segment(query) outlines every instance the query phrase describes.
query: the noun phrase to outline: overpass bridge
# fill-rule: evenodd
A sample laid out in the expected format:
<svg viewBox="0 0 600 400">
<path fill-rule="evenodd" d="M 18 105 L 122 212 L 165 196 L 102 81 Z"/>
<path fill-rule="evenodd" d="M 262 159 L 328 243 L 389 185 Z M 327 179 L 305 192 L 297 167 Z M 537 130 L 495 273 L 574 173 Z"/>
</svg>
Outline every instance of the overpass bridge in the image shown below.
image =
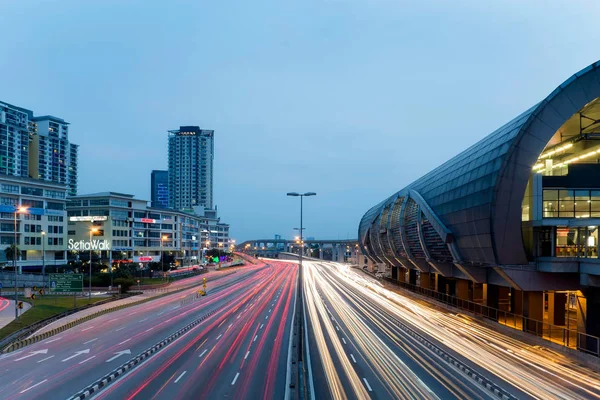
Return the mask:
<svg viewBox="0 0 600 400">
<path fill-rule="evenodd" d="M 256 239 L 244 241 L 236 246 L 238 251 L 254 255 L 260 257 L 274 257 L 279 253 L 285 252 L 298 254 L 302 251 L 303 256 L 340 262 L 349 262 L 358 263 L 358 258 L 361 253 L 357 239 L 315 239 L 305 240 L 302 246 L 298 240 L 276 239 Z"/>
</svg>

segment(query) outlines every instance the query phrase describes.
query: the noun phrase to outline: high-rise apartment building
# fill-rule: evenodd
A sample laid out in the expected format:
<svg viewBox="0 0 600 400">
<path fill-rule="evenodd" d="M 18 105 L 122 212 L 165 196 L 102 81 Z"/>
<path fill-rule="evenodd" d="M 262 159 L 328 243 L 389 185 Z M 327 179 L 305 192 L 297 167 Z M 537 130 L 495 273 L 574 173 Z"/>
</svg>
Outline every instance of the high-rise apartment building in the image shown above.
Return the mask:
<svg viewBox="0 0 600 400">
<path fill-rule="evenodd" d="M 169 197 L 168 182 L 168 171 L 162 170 L 153 170 L 151 173 L 151 206 L 154 208 L 168 208 Z"/>
<path fill-rule="evenodd" d="M 77 195 L 77 180 L 78 146 L 69 142 L 68 135 L 68 123 L 62 119 L 51 116 L 44 116 L 34 117 L 33 112 L 23 108 L 0 102 L 0 175 L 7 175 L 19 177 L 28 177 L 45 181 L 66 185 L 68 195 Z"/>
<path fill-rule="evenodd" d="M 196 207 L 213 208 L 213 168 L 214 146 L 214 130 L 201 130 L 198 126 L 182 126 L 177 130 L 169 131 L 168 142 L 169 155 L 168 160 L 169 208 L 180 210 Z"/>
</svg>

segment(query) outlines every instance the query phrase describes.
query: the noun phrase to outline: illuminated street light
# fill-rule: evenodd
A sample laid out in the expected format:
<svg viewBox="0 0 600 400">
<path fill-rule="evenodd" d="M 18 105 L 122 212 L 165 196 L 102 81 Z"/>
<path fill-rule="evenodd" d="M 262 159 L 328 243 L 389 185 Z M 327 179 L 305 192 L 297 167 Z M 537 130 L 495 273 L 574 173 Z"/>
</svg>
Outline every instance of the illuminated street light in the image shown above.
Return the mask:
<svg viewBox="0 0 600 400">
<path fill-rule="evenodd" d="M 92 267 L 92 247 L 93 249 L 92 242 L 92 236 L 99 231 L 98 228 L 92 227 L 90 231 L 90 250 L 89 257 L 90 255 L 89 264 L 89 292 L 88 297 L 91 302 L 91 295 Z"/>
<path fill-rule="evenodd" d="M 17 241 L 17 213 L 27 213 L 28 209 L 25 207 L 20 207 L 15 209 L 14 218 L 14 225 L 13 258 L 13 262 L 15 274 L 15 319 L 18 319 L 19 315 L 18 314 L 18 289 L 17 291 L 18 285 L 17 286 L 18 279 L 17 256 L 17 248 L 18 250 Z"/>
<path fill-rule="evenodd" d="M 163 242 L 168 239 L 168 236 L 164 235 L 161 238 L 161 267 L 163 274 L 163 279 L 167 278 L 166 277 L 165 275 L 164 264 L 164 257 Z"/>
</svg>

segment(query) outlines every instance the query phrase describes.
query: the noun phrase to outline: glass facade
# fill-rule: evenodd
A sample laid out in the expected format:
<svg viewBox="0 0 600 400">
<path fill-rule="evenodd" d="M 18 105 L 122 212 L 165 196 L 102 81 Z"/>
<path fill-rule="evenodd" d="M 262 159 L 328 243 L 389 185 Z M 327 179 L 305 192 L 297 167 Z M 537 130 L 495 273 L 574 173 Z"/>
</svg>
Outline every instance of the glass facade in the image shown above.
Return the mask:
<svg viewBox="0 0 600 400">
<path fill-rule="evenodd" d="M 390 253 L 410 267 L 425 257 L 430 264 L 449 262 L 486 266 L 526 264 L 540 256 L 590 258 L 598 258 L 598 238 L 597 227 L 600 223 L 600 144 L 595 140 L 600 133 L 600 94 L 600 61 L 577 73 L 540 102 L 472 146 L 372 208 L 362 218 L 359 227 L 359 241 L 364 253 L 375 262 L 389 264 Z"/>
</svg>

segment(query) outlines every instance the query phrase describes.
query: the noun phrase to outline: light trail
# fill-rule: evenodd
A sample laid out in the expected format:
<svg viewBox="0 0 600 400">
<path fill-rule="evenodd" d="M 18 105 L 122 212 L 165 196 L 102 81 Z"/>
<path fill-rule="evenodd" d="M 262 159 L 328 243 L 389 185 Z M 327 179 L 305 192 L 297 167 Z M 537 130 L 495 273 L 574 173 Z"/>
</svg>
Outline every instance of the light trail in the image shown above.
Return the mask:
<svg viewBox="0 0 600 400">
<path fill-rule="evenodd" d="M 345 374 L 352 383 L 358 378 L 345 365 L 329 368 L 333 353 L 341 360 L 348 360 L 349 354 L 336 346 L 342 333 L 358 351 L 349 355 L 363 357 L 379 382 L 370 381 L 373 388 L 380 385 L 386 389 L 390 396 L 398 398 L 435 398 L 432 380 L 458 398 L 485 398 L 492 394 L 462 372 L 449 364 L 401 328 L 406 327 L 445 351 L 449 352 L 488 376 L 511 394 L 541 399 L 558 398 L 581 399 L 600 398 L 600 374 L 570 361 L 568 357 L 542 348 L 534 347 L 489 328 L 463 315 L 450 313 L 386 288 L 378 282 L 339 264 L 329 263 L 305 262 L 305 291 L 309 305 L 308 317 L 314 327 L 314 335 L 327 376 L 332 397 L 343 398 L 349 395 L 336 387 Z M 425 371 L 429 377 L 412 370 L 405 363 L 402 353 Z M 366 394 L 352 386 L 351 396 L 361 398 Z M 337 333 L 332 324 L 334 318 L 341 331 Z M 326 335 L 333 345 L 326 346 Z"/>
</svg>

